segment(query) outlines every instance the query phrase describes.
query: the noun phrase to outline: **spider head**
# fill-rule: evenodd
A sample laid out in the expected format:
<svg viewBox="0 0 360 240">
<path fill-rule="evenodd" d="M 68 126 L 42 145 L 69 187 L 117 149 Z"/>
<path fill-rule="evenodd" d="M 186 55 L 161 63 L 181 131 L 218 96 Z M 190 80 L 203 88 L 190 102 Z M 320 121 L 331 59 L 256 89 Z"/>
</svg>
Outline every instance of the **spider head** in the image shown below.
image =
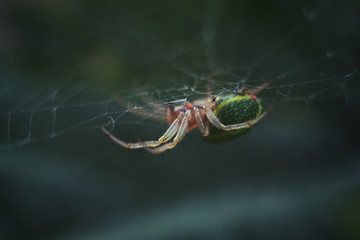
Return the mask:
<svg viewBox="0 0 360 240">
<path fill-rule="evenodd" d="M 187 102 L 185 106 L 185 109 L 189 109 L 193 108 L 193 104 L 192 104 L 189 102 Z"/>
</svg>

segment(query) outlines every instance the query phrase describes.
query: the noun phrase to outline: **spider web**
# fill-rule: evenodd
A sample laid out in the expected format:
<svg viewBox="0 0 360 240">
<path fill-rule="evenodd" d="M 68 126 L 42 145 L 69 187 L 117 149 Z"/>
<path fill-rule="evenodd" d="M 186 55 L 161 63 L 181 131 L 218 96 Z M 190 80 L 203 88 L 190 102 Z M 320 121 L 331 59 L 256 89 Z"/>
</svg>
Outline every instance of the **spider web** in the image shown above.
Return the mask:
<svg viewBox="0 0 360 240">
<path fill-rule="evenodd" d="M 0 148 L 12 148 L 38 141 L 78 132 L 98 131 L 102 125 L 120 132 L 128 125 L 135 126 L 150 126 L 165 129 L 165 125 L 159 124 L 151 120 L 152 116 L 162 115 L 168 104 L 181 104 L 211 95 L 230 93 L 237 89 L 244 88 L 252 89 L 271 79 L 276 80 L 258 95 L 265 109 L 271 105 L 281 109 L 282 104 L 299 102 L 309 106 L 320 102 L 337 101 L 344 105 L 353 104 L 358 101 L 355 89 L 359 82 L 359 43 L 357 38 L 348 38 L 346 42 L 339 44 L 326 44 L 319 46 L 319 39 L 324 33 L 319 31 L 322 25 L 315 21 L 323 15 L 314 8 L 303 8 L 303 20 L 300 24 L 286 28 L 277 28 L 272 30 L 280 31 L 270 33 L 262 30 L 245 33 L 252 25 L 233 21 L 232 28 L 224 28 L 220 21 L 221 13 L 215 11 L 216 7 L 210 7 L 206 11 L 201 27 L 189 44 L 176 44 L 168 54 L 161 55 L 166 64 L 150 73 L 140 82 L 134 81 L 130 84 L 124 84 L 111 91 L 101 90 L 93 84 L 73 81 L 50 86 L 37 84 L 22 80 L 15 80 L 13 76 L 5 75 L 1 76 L 0 91 L 1 106 L 0 111 L 1 133 Z M 248 43 L 255 39 L 257 48 L 247 49 Z M 147 114 L 140 117 L 133 113 L 144 110 Z M 133 137 L 145 137 L 135 132 Z"/>
</svg>

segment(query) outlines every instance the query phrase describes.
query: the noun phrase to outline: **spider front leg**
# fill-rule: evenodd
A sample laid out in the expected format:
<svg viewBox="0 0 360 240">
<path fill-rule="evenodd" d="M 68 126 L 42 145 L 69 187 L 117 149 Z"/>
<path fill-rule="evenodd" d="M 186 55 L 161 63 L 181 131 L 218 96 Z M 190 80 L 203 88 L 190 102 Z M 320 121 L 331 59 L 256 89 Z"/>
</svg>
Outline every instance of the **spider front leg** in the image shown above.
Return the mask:
<svg viewBox="0 0 360 240">
<path fill-rule="evenodd" d="M 133 149 L 151 147 L 156 147 L 163 143 L 164 143 L 170 140 L 179 130 L 180 127 L 181 129 L 181 124 L 179 124 L 180 119 L 183 119 L 185 114 L 183 111 L 173 122 L 164 134 L 164 135 L 160 137 L 157 141 L 149 141 L 133 143 L 127 143 L 121 140 L 116 137 L 111 133 L 103 126 L 101 128 L 104 133 L 108 136 L 116 143 L 126 148 Z"/>
<path fill-rule="evenodd" d="M 199 111 L 198 107 L 195 107 L 193 108 L 196 122 L 199 130 L 201 134 L 205 137 L 209 135 L 209 129 L 208 125 L 204 125 L 204 123 L 201 117 L 200 111 Z"/>
<path fill-rule="evenodd" d="M 112 96 L 115 101 L 124 108 L 135 114 L 145 118 L 149 118 L 159 122 L 166 122 L 166 120 L 162 114 L 161 116 L 158 112 L 158 110 L 161 108 L 156 105 L 159 109 L 155 109 L 155 108 L 151 103 L 150 106 L 153 111 L 151 111 L 141 108 L 135 107 L 137 106 L 133 104 L 120 97 L 115 94 L 112 95 L 114 96 Z M 146 102 L 150 103 L 155 102 L 150 98 L 146 98 L 146 100 L 141 97 L 146 104 Z"/>
<path fill-rule="evenodd" d="M 221 130 L 228 131 L 240 129 L 248 128 L 254 125 L 260 120 L 269 112 L 272 110 L 273 106 L 270 106 L 268 109 L 259 116 L 253 119 L 246 122 L 235 124 L 229 125 L 225 125 L 220 122 L 220 121 L 215 115 L 210 108 L 206 107 L 204 107 L 206 112 L 206 115 L 209 121 L 217 128 Z"/>
<path fill-rule="evenodd" d="M 170 149 L 174 148 L 185 136 L 187 132 L 188 128 L 188 120 L 190 116 L 190 110 L 186 110 L 185 115 L 182 119 L 180 125 L 178 132 L 173 141 L 171 142 L 155 148 L 146 148 L 146 150 L 154 154 L 158 154 Z"/>
</svg>

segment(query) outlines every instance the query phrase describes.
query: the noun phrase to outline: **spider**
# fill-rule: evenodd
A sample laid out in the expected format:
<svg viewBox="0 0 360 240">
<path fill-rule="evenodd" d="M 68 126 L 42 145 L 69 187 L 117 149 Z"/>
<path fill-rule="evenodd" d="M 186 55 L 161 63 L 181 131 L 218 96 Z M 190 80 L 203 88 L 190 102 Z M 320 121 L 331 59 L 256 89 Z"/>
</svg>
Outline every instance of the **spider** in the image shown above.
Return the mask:
<svg viewBox="0 0 360 240">
<path fill-rule="evenodd" d="M 153 141 L 147 141 L 132 143 L 127 143 L 119 139 L 103 126 L 101 127 L 102 131 L 116 143 L 128 149 L 133 149 L 144 148 L 152 153 L 157 154 L 173 148 L 183 139 L 188 132 L 197 127 L 202 135 L 209 141 L 224 141 L 240 135 L 246 132 L 269 112 L 273 106 L 269 107 L 266 111 L 262 112 L 262 107 L 260 101 L 255 95 L 271 84 L 274 80 L 270 80 L 256 88 L 251 90 L 245 89 L 237 90 L 233 93 L 220 95 L 197 100 L 192 103 L 188 102 L 184 104 L 177 106 L 168 105 L 166 109 L 166 114 L 165 118 L 169 126 L 165 133 L 157 140 Z M 139 115 L 148 115 L 151 113 L 142 110 L 135 112 Z M 125 105 L 124 100 L 116 98 L 121 105 Z M 155 116 L 158 121 L 164 117 Z"/>
</svg>

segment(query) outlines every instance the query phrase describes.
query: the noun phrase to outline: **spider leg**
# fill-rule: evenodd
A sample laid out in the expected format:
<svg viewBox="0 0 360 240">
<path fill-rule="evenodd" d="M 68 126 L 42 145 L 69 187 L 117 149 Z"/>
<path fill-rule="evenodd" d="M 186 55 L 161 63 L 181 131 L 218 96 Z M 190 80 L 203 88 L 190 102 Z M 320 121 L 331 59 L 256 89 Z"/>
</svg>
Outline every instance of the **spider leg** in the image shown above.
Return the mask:
<svg viewBox="0 0 360 240">
<path fill-rule="evenodd" d="M 275 81 L 275 78 L 273 78 L 269 80 L 256 87 L 252 89 L 249 89 L 249 91 L 255 95 L 256 95 L 269 86 L 269 85 Z"/>
<path fill-rule="evenodd" d="M 163 109 L 163 107 L 162 107 L 157 104 L 156 103 L 156 102 L 152 97 L 146 96 L 143 94 L 141 94 L 140 97 L 142 101 L 146 103 L 150 103 L 149 105 L 154 111 L 158 111 Z"/>
<path fill-rule="evenodd" d="M 133 104 L 132 104 L 120 97 L 114 94 L 113 94 L 112 98 L 113 97 L 117 103 L 126 109 L 130 109 L 128 110 L 133 113 L 142 117 L 146 117 L 154 120 L 160 122 L 166 122 L 166 118 L 162 115 L 164 114 L 159 114 L 157 111 L 160 109 L 156 109 L 150 104 L 151 108 L 155 111 L 152 111 L 146 110 L 142 108 L 138 108 Z M 153 102 L 149 100 L 150 103 L 152 103 Z"/>
<path fill-rule="evenodd" d="M 137 90 L 138 93 L 141 93 L 137 96 L 139 96 L 141 100 L 145 103 L 150 103 L 149 106 L 150 108 L 156 112 L 160 110 L 163 110 L 163 107 L 159 106 L 154 99 L 146 94 L 142 94 L 145 93 L 147 93 L 147 91 L 142 90 L 140 85 L 138 84 L 140 83 L 135 82 L 134 85 Z"/>
<path fill-rule="evenodd" d="M 185 115 L 182 119 L 180 125 L 180 126 L 176 135 L 172 142 L 171 142 L 155 148 L 146 148 L 146 150 L 154 154 L 158 154 L 170 149 L 174 148 L 185 136 L 187 132 L 188 128 L 188 118 L 190 115 L 190 110 L 186 110 Z"/>
<path fill-rule="evenodd" d="M 205 107 L 206 113 L 206 115 L 209 121 L 217 128 L 221 130 L 228 131 L 246 128 L 248 128 L 254 125 L 260 120 L 269 112 L 272 110 L 273 106 L 270 106 L 268 109 L 259 116 L 256 118 L 246 122 L 235 124 L 229 125 L 225 125 L 220 122 L 220 121 L 211 110 L 210 108 Z"/>
<path fill-rule="evenodd" d="M 209 134 L 209 128 L 205 126 L 201 118 L 200 112 L 198 108 L 197 107 L 193 107 L 195 118 L 198 128 L 200 132 L 203 136 L 208 136 Z"/>
<path fill-rule="evenodd" d="M 148 141 L 133 143 L 127 143 L 119 139 L 112 134 L 103 126 L 101 128 L 104 133 L 108 136 L 116 143 L 126 148 L 132 149 L 150 147 L 156 147 L 163 143 L 164 143 L 170 140 L 180 129 L 182 125 L 179 122 L 181 118 L 184 119 L 184 113 L 180 113 L 178 117 L 173 122 L 164 134 L 156 141 Z"/>
</svg>

